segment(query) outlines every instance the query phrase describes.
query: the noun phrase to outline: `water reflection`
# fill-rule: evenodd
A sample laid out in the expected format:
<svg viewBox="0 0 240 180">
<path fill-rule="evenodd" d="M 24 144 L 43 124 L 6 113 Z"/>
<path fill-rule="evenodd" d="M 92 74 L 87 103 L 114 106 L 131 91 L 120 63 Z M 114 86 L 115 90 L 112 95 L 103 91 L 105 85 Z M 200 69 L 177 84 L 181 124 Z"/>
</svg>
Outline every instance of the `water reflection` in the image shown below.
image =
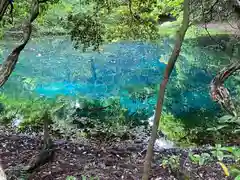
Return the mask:
<svg viewBox="0 0 240 180">
<path fill-rule="evenodd" d="M 69 39 L 57 38 L 47 38 L 39 40 L 32 40 L 21 55 L 15 71 L 3 91 L 14 91 L 14 87 L 19 87 L 18 91 L 23 85 L 20 79 L 25 78 L 34 79 L 34 90 L 32 84 L 24 87 L 31 87 L 27 91 L 36 93 L 39 95 L 53 98 L 58 95 L 74 96 L 79 95 L 94 99 L 105 98 L 113 96 L 119 96 L 122 105 L 131 111 L 135 111 L 140 108 L 145 109 L 152 113 L 157 98 L 156 93 L 143 100 L 135 99 L 131 98 L 131 93 L 129 89 L 138 87 L 142 90 L 145 87 L 153 87 L 157 85 L 162 78 L 164 69 L 172 47 L 165 38 L 161 45 L 156 45 L 140 42 L 133 43 L 131 42 L 124 42 L 105 45 L 100 53 L 94 52 L 81 53 L 73 48 Z M 167 109 L 175 113 L 187 111 L 192 108 L 212 108 L 214 104 L 209 97 L 208 92 L 208 85 L 212 77 L 211 73 L 207 72 L 204 66 L 200 69 L 191 65 L 194 61 L 199 62 L 197 58 L 202 54 L 194 54 L 194 59 L 189 59 L 183 49 L 177 68 L 174 71 L 168 87 L 168 95 L 172 97 L 172 101 L 169 100 L 166 104 Z M 13 42 L 4 42 L 3 52 L 3 56 L 6 57 L 13 46 Z"/>
</svg>

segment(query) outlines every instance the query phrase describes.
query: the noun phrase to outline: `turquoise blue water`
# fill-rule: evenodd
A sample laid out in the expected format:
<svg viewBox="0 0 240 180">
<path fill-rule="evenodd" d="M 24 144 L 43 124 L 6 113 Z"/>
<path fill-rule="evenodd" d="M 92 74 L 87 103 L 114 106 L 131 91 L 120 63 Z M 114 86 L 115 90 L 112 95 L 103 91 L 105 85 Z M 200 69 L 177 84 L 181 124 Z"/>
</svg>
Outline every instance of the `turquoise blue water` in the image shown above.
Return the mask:
<svg viewBox="0 0 240 180">
<path fill-rule="evenodd" d="M 101 53 L 93 52 L 82 53 L 74 49 L 68 39 L 59 37 L 54 38 L 34 39 L 33 38 L 21 54 L 19 61 L 13 74 L 7 83 L 3 90 L 14 93 L 14 89 L 18 93 L 22 92 L 31 94 L 32 93 L 50 98 L 54 98 L 58 95 L 62 95 L 74 97 L 78 96 L 82 96 L 94 99 L 102 99 L 114 96 L 119 96 L 122 105 L 133 112 L 139 109 L 144 109 L 149 112 L 152 112 L 157 98 L 156 94 L 144 100 L 135 100 L 130 97 L 129 88 L 137 88 L 141 89 L 159 84 L 163 76 L 163 72 L 166 64 L 159 61 L 160 58 L 166 62 L 172 50 L 172 44 L 166 39 L 157 45 L 140 42 L 127 42 L 115 43 L 103 46 Z M 210 98 L 208 94 L 208 86 L 214 73 L 206 67 L 206 63 L 200 66 L 196 63 L 202 56 L 198 48 L 194 50 L 199 54 L 189 55 L 180 54 L 178 68 L 174 69 L 173 75 L 168 87 L 171 100 L 166 102 L 165 109 L 175 113 L 181 113 L 192 109 L 209 108 L 207 109 L 215 108 L 215 105 Z M 7 56 L 10 52 L 11 48 L 15 46 L 15 42 L 2 42 L 3 58 Z M 209 57 L 213 56 L 210 53 Z"/>
</svg>

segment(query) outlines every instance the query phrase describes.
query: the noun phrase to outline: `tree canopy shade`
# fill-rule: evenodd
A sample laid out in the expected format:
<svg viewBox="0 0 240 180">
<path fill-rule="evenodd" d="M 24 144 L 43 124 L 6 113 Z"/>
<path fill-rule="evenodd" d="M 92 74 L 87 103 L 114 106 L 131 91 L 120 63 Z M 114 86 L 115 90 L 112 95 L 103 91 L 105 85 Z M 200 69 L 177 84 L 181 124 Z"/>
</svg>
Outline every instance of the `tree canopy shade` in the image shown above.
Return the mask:
<svg viewBox="0 0 240 180">
<path fill-rule="evenodd" d="M 108 0 L 89 1 L 67 0 L 53 0 L 55 1 L 50 1 L 40 7 L 42 11 L 34 25 L 35 29 L 39 31 L 46 31 L 48 30 L 57 33 L 57 31 L 65 32 L 70 34 L 77 47 L 84 49 L 90 47 L 95 49 L 104 42 L 109 42 L 121 40 L 156 40 L 160 37 L 159 24 L 160 24 L 166 21 L 171 21 L 181 17 L 182 4 L 182 0 L 178 0 L 168 1 L 170 0 L 159 1 L 153 0 L 147 1 L 129 0 L 131 1 Z M 28 14 L 27 8 L 29 7 L 29 1 L 22 2 L 15 2 L 13 14 L 14 20 L 14 25 L 9 24 L 9 15 L 7 13 L 3 22 L 5 26 L 17 28 L 22 21 Z"/>
<path fill-rule="evenodd" d="M 89 47 L 95 50 L 97 50 L 99 46 L 105 42 L 111 42 L 121 40 L 140 40 L 151 41 L 158 40 L 166 30 L 160 26 L 164 22 L 177 20 L 176 24 L 178 27 L 182 18 L 183 0 L 165 0 L 161 1 L 153 0 L 146 1 L 132 0 L 127 1 L 111 0 L 85 1 L 71 0 L 52 0 L 40 6 L 42 12 L 37 20 L 34 24 L 35 30 L 40 31 L 48 31 L 52 33 L 64 32 L 70 35 L 76 46 L 84 50 Z M 232 8 L 229 8 L 223 0 L 209 1 L 194 1 L 191 1 L 192 12 L 190 18 L 192 24 L 209 22 L 219 17 L 231 19 L 235 18 L 232 12 Z M 15 2 L 13 14 L 14 20 L 14 25 L 9 25 L 9 13 L 6 13 L 5 19 L 3 21 L 5 26 L 17 28 L 19 23 L 28 15 L 29 1 L 24 1 L 22 2 Z"/>
</svg>

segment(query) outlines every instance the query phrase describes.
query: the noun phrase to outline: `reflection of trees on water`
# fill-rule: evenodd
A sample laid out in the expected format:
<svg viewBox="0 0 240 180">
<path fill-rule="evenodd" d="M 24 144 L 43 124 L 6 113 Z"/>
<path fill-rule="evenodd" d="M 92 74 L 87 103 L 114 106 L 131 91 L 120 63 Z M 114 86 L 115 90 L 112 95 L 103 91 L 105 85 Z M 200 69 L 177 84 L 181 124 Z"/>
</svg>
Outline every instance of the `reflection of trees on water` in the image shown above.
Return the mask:
<svg viewBox="0 0 240 180">
<path fill-rule="evenodd" d="M 49 39 L 42 40 L 37 43 L 31 42 L 28 47 L 35 49 L 35 53 L 26 51 L 21 56 L 15 72 L 19 76 L 14 76 L 8 81 L 9 86 L 5 85 L 7 89 L 13 89 L 14 86 L 20 86 L 21 82 L 21 77 L 36 78 L 37 83 L 47 85 L 54 84 L 54 82 L 61 82 L 72 83 L 73 87 L 84 95 L 91 97 L 99 98 L 113 96 L 119 96 L 123 98 L 125 103 L 135 103 L 134 107 L 143 104 L 147 104 L 152 107 L 155 102 L 157 90 L 156 84 L 160 82 L 165 65 L 159 62 L 159 58 L 164 54 L 168 54 L 172 49 L 171 42 L 173 41 L 165 39 L 160 46 L 151 45 L 144 43 L 126 43 L 112 44 L 108 46 L 100 53 L 81 53 L 75 50 L 70 46 L 68 41 L 54 41 Z M 214 64 L 214 60 L 220 55 L 196 46 L 191 42 L 185 43 L 176 67 L 173 72 L 173 76 L 168 87 L 166 106 L 168 110 L 183 109 L 184 105 L 187 109 L 197 107 L 204 101 L 206 107 L 212 106 L 212 102 L 208 97 L 208 85 L 211 80 L 210 76 L 213 70 L 211 68 L 205 69 L 209 63 Z M 150 95 L 143 88 L 153 89 Z M 39 52 L 43 55 L 40 57 L 36 57 Z M 134 91 L 131 92 L 130 87 L 133 87 Z"/>
</svg>

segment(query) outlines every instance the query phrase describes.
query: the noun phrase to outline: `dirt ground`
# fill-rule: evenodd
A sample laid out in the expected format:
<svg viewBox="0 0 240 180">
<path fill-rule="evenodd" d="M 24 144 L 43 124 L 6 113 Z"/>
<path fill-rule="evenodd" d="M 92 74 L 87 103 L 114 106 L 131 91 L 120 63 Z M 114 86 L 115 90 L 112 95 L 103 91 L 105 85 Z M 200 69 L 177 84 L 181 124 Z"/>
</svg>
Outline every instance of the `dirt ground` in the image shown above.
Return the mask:
<svg viewBox="0 0 240 180">
<path fill-rule="evenodd" d="M 141 140 L 137 140 L 102 143 L 86 140 L 79 142 L 70 142 L 63 140 L 56 140 L 55 143 L 57 147 L 54 154 L 54 158 L 51 161 L 37 169 L 25 179 L 34 180 L 65 180 L 67 176 L 75 176 L 76 178 L 81 180 L 81 174 L 90 177 L 97 177 L 102 180 L 137 180 L 141 179 L 143 167 L 143 162 L 146 151 L 146 145 Z M 207 166 L 199 167 L 190 163 L 188 159 L 188 153 L 189 149 L 178 149 L 168 149 L 155 152 L 152 175 L 150 179 L 161 180 L 186 179 L 222 180 L 227 179 L 234 179 L 230 177 L 225 177 L 221 168 L 216 162 Z M 42 142 L 41 138 L 37 136 L 31 137 L 1 132 L 0 135 L 0 156 L 2 166 L 9 180 L 16 180 L 21 178 L 22 174 L 20 170 L 27 165 L 31 158 L 39 152 L 41 148 Z M 172 155 L 180 155 L 180 171 L 171 170 L 170 168 L 164 167 L 161 164 L 163 158 Z"/>
</svg>

